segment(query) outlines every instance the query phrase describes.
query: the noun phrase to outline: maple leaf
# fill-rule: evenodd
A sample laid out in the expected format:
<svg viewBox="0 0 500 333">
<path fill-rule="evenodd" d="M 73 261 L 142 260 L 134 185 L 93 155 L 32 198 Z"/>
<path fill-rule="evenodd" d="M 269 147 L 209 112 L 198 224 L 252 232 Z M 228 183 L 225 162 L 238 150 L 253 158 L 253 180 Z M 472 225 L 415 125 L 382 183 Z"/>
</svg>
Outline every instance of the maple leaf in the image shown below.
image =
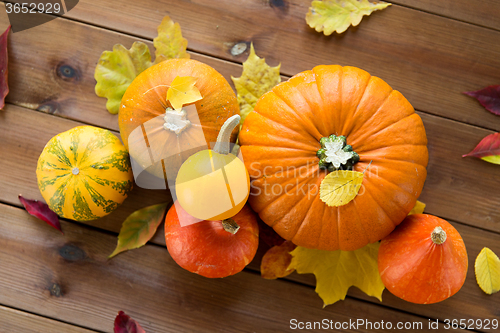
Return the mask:
<svg viewBox="0 0 500 333">
<path fill-rule="evenodd" d="M 97 96 L 107 98 L 106 108 L 110 113 L 114 114 L 118 113 L 121 100 L 126 90 L 136 76 L 146 69 L 151 66 L 151 57 L 149 49 L 147 45 L 141 42 L 134 42 L 130 50 L 127 50 L 123 45 L 119 44 L 114 45 L 113 51 L 107 51 L 103 52 L 96 67 L 94 77 L 97 82 L 95 89 Z"/>
<path fill-rule="evenodd" d="M 119 311 L 119 312 L 115 319 L 114 324 L 114 333 L 145 333 L 144 329 L 133 319 L 122 311 Z"/>
<path fill-rule="evenodd" d="M 336 207 L 345 205 L 351 201 L 357 196 L 362 184 L 364 173 L 346 170 L 337 170 L 329 173 L 322 181 L 320 185 L 320 199 L 331 207 Z"/>
<path fill-rule="evenodd" d="M 483 139 L 481 141 L 471 152 L 462 156 L 463 157 L 471 156 L 472 157 L 480 158 L 487 162 L 496 164 L 500 164 L 500 133 L 495 133 L 487 136 Z"/>
<path fill-rule="evenodd" d="M 159 225 L 163 220 L 168 203 L 164 203 L 162 204 L 152 205 L 134 212 L 126 218 L 122 225 L 118 238 L 118 242 L 117 246 L 113 252 L 108 258 L 111 258 L 120 253 L 126 250 L 135 249 L 141 247 L 147 243 L 155 233 Z"/>
<path fill-rule="evenodd" d="M 4 108 L 5 102 L 5 98 L 9 92 L 8 81 L 8 61 L 7 44 L 7 40 L 8 34 L 12 26 L 9 26 L 4 33 L 0 35 L 0 110 Z"/>
<path fill-rule="evenodd" d="M 188 76 L 182 77 L 176 76 L 172 82 L 167 92 L 167 101 L 169 101 L 173 108 L 177 111 L 181 110 L 183 105 L 189 104 L 197 101 L 202 99 L 201 93 L 195 85 L 196 79 L 192 77 Z"/>
<path fill-rule="evenodd" d="M 497 293 L 500 289 L 500 259 L 491 249 L 484 247 L 477 257 L 475 263 L 475 273 L 477 282 L 479 286 L 485 293 L 490 294 Z"/>
<path fill-rule="evenodd" d="M 311 6 L 306 16 L 306 21 L 309 26 L 318 32 L 322 32 L 327 36 L 331 35 L 334 31 L 340 34 L 346 31 L 350 25 L 357 26 L 365 15 L 369 15 L 374 11 L 383 9 L 392 4 L 381 2 L 376 3 L 372 3 L 366 0 L 324 0 L 322 1 L 312 1 Z"/>
<path fill-rule="evenodd" d="M 423 214 L 424 210 L 426 206 L 426 204 L 417 200 L 415 205 L 409 213 L 408 215 L 417 214 Z"/>
<path fill-rule="evenodd" d="M 340 300 L 344 300 L 348 290 L 351 286 L 355 286 L 370 296 L 373 296 L 382 301 L 382 293 L 385 288 L 379 274 L 377 257 L 380 243 L 376 242 L 354 251 L 328 251 L 304 248 L 300 246 L 290 253 L 293 257 L 289 269 L 294 269 L 300 274 L 313 273 L 316 277 L 316 291 L 323 301 L 325 306 L 332 304 Z"/>
<path fill-rule="evenodd" d="M 492 85 L 482 89 L 475 91 L 464 92 L 464 94 L 468 95 L 477 99 L 483 107 L 484 107 L 493 114 L 500 115 L 500 85 Z"/>
<path fill-rule="evenodd" d="M 294 269 L 289 268 L 292 258 L 290 252 L 296 248 L 296 245 L 290 241 L 286 241 L 279 245 L 274 246 L 267 251 L 264 255 L 261 262 L 261 276 L 266 279 L 275 279 L 284 277 L 292 273 Z"/>
<path fill-rule="evenodd" d="M 165 60 L 176 58 L 190 58 L 189 54 L 186 51 L 188 41 L 182 37 L 181 29 L 179 23 L 174 23 L 169 16 L 165 16 L 162 21 L 157 30 L 159 35 L 153 40 L 154 46 L 156 48 L 155 57 L 155 64 Z"/>
<path fill-rule="evenodd" d="M 251 46 L 250 53 L 247 59 L 243 64 L 243 71 L 240 78 L 231 77 L 237 92 L 237 98 L 239 103 L 241 120 L 240 122 L 242 125 L 246 117 L 254 108 L 257 101 L 262 95 L 270 90 L 281 81 L 280 72 L 280 65 L 273 67 L 267 65 L 264 58 L 259 58 L 256 54 L 252 43 Z"/>
<path fill-rule="evenodd" d="M 49 208 L 47 204 L 36 200 L 32 200 L 26 199 L 19 195 L 18 197 L 20 201 L 23 205 L 29 214 L 45 222 L 56 229 L 63 233 L 61 227 L 58 215 Z"/>
</svg>

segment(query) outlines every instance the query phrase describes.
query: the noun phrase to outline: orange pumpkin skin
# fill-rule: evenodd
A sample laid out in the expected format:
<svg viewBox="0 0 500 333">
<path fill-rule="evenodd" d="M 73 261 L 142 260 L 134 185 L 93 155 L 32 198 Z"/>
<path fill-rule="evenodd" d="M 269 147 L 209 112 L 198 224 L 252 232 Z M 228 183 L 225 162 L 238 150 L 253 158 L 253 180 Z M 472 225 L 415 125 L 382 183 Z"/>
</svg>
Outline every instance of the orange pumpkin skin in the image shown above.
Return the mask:
<svg viewBox="0 0 500 333">
<path fill-rule="evenodd" d="M 323 65 L 301 73 L 278 85 L 260 98 L 254 110 L 247 116 L 239 136 L 243 158 L 252 180 L 249 202 L 264 222 L 273 227 L 280 236 L 300 246 L 325 250 L 355 250 L 385 237 L 399 224 L 413 207 L 423 188 L 428 160 L 427 139 L 422 121 L 406 99 L 382 80 L 354 67 L 328 66 Z M 354 165 L 353 171 L 363 172 L 371 162 L 370 168 L 366 170 L 359 194 L 348 204 L 338 207 L 329 207 L 320 200 L 319 189 L 322 179 L 329 173 L 319 168 L 316 152 L 321 146 L 318 140 L 331 134 L 347 136 L 347 142 L 360 157 L 360 161 Z"/>
<path fill-rule="evenodd" d="M 423 214 L 415 214 L 407 217 L 389 236 L 382 240 L 378 256 L 378 266 L 383 283 L 391 293 L 409 302 L 420 304 L 430 304 L 442 301 L 450 297 L 460 290 L 465 281 L 468 267 L 468 258 L 465 245 L 460 235 L 454 227 L 446 221 L 435 216 Z M 446 233 L 446 240 L 441 244 L 435 244 L 431 238 L 431 234 L 436 227 L 441 227 Z"/>
<path fill-rule="evenodd" d="M 130 150 L 128 139 L 134 129 L 157 116 L 164 115 L 166 108 L 172 106 L 166 100 L 167 90 L 174 79 L 178 76 L 191 76 L 197 80 L 195 85 L 199 90 L 203 98 L 192 104 L 196 106 L 197 112 L 188 112 L 187 118 L 192 124 L 179 134 L 159 127 L 152 129 L 148 135 L 149 142 L 154 141 L 166 151 L 181 151 L 187 154 L 170 159 L 164 166 L 178 169 L 184 160 L 197 151 L 211 147 L 211 143 L 215 143 L 219 130 L 226 119 L 239 113 L 239 106 L 233 90 L 225 78 L 213 68 L 196 60 L 188 59 L 171 59 L 157 64 L 147 69 L 137 76 L 127 89 L 122 99 L 119 114 L 119 129 L 125 147 L 133 154 Z M 142 154 L 132 156 L 140 165 L 150 165 L 150 158 L 147 151 Z M 161 163 L 157 163 L 155 167 L 147 170 L 157 176 L 163 178 L 163 171 Z M 204 134 L 205 142 L 200 142 L 195 134 L 200 130 L 200 124 Z M 231 141 L 235 142 L 237 134 L 237 129 L 231 134 Z M 206 148 L 192 149 L 198 148 L 202 144 L 206 144 Z"/>
<path fill-rule="evenodd" d="M 210 278 L 220 278 L 233 275 L 243 270 L 246 265 L 251 262 L 257 251 L 259 239 L 259 230 L 256 214 L 246 205 L 232 218 L 241 228 L 234 234 L 224 230 L 220 221 L 205 221 L 181 227 L 178 214 L 184 219 L 193 219 L 178 205 L 178 211 L 174 204 L 167 214 L 165 221 L 165 237 L 168 250 L 172 258 L 183 268 L 191 272 Z"/>
</svg>

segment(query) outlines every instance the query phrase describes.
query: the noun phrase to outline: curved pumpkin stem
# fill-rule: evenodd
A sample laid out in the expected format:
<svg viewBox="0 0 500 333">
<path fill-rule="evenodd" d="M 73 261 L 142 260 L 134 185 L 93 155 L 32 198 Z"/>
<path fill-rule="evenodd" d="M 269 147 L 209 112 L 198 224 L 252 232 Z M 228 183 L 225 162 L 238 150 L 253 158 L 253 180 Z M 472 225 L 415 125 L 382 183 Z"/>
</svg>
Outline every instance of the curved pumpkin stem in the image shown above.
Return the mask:
<svg viewBox="0 0 500 333">
<path fill-rule="evenodd" d="M 439 245 L 445 242 L 447 238 L 446 232 L 439 226 L 435 228 L 431 234 L 431 238 L 434 244 Z"/>
<path fill-rule="evenodd" d="M 215 152 L 226 155 L 230 153 L 230 138 L 231 134 L 234 129 L 240 122 L 241 117 L 238 115 L 234 115 L 227 119 L 222 126 L 217 138 L 217 141 L 213 149 Z"/>
</svg>

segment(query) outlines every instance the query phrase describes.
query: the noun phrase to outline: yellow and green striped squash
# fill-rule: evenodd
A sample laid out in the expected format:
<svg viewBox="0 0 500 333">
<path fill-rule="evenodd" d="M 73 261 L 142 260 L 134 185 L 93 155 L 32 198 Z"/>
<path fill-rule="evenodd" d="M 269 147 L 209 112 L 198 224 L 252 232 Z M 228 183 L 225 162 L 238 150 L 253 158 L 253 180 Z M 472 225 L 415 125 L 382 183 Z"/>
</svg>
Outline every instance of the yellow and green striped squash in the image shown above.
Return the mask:
<svg viewBox="0 0 500 333">
<path fill-rule="evenodd" d="M 133 177 L 128 152 L 116 136 L 107 130 L 90 126 L 79 126 L 55 136 L 47 143 L 38 160 L 37 171 L 38 185 L 42 195 L 52 211 L 62 217 L 80 221 L 86 221 L 93 220 L 111 213 L 125 200 L 133 185 Z"/>
</svg>

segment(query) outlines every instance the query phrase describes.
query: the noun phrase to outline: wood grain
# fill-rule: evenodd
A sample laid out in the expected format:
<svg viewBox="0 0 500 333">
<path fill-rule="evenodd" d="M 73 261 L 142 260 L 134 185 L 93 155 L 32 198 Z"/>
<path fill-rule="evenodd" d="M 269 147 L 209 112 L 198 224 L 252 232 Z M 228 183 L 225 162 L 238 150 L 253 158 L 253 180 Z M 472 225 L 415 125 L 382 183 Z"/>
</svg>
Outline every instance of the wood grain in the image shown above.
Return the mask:
<svg viewBox="0 0 500 333">
<path fill-rule="evenodd" d="M 91 333 L 95 331 L 82 328 L 46 318 L 3 306 L 0 306 L 0 333 L 13 333 L 17 332 L 28 333 Z"/>
<path fill-rule="evenodd" d="M 364 18 L 359 27 L 352 27 L 342 35 L 325 36 L 308 27 L 304 19 L 310 5 L 310 0 L 274 1 L 249 0 L 239 1 L 225 0 L 221 1 L 199 0 L 194 1 L 176 0 L 146 0 L 139 2 L 131 0 L 121 1 L 119 7 L 111 0 L 84 0 L 67 15 L 77 20 L 149 39 L 156 37 L 156 28 L 164 15 L 170 15 L 173 20 L 180 23 L 190 50 L 222 59 L 241 62 L 247 58 L 247 52 L 236 56 L 231 55 L 231 48 L 239 42 L 254 43 L 257 53 L 273 65 L 280 63 L 282 74 L 292 75 L 320 64 L 335 64 L 356 66 L 384 79 L 392 86 L 403 93 L 415 107 L 419 110 L 500 131 L 500 122 L 471 99 L 460 93 L 500 83 L 500 32 L 397 5 Z M 490 15 L 490 20 L 498 22 L 498 0 L 492 7 L 492 13 L 488 4 L 494 0 L 470 3 L 462 0 L 462 11 L 469 11 L 473 16 L 479 6 Z M 434 1 L 436 7 L 442 2 L 454 7 L 455 1 Z"/>
<path fill-rule="evenodd" d="M 497 185 L 500 179 L 497 166 L 478 159 L 460 157 L 470 151 L 485 136 L 491 133 L 491 131 L 425 114 L 421 114 L 426 128 L 429 144 L 430 160 L 428 168 L 428 176 L 420 199 L 427 204 L 426 212 L 448 219 L 490 230 L 500 232 L 500 212 L 497 208 L 500 197 L 500 189 Z M 21 193 L 28 198 L 41 198 L 37 187 L 35 171 L 38 157 L 48 139 L 59 133 L 82 124 L 76 122 L 14 106 L 8 105 L 4 111 L 0 111 L 0 151 L 2 158 L 0 162 L 0 187 L 4 189 L 0 194 L 0 200 L 18 205 L 17 195 Z M 172 200 L 167 191 L 152 190 L 148 191 L 136 188 L 121 208 L 109 216 L 90 223 L 104 229 L 115 231 L 126 216 L 135 210 L 148 205 Z M 25 134 L 27 133 L 37 133 L 36 137 Z"/>
<path fill-rule="evenodd" d="M 231 277 L 222 279 L 209 279 L 187 272 L 175 264 L 164 247 L 147 245 L 140 249 L 122 254 L 108 261 L 107 256 L 115 245 L 115 237 L 71 223 L 61 222 L 65 235 L 47 229 L 44 225 L 21 209 L 0 204 L 0 261 L 2 265 L 0 272 L 0 303 L 64 321 L 107 332 L 112 332 L 112 322 L 120 309 L 139 322 L 148 333 L 163 332 L 289 332 L 290 320 L 295 318 L 300 321 L 320 321 L 324 319 L 344 322 L 358 319 L 389 322 L 423 322 L 423 332 L 431 331 L 426 328 L 428 319 L 349 298 L 323 309 L 321 300 L 315 296 L 313 288 L 283 281 L 267 281 L 251 273 L 243 272 Z M 356 331 L 347 328 L 345 332 Z"/>
<path fill-rule="evenodd" d="M 485 217 L 498 213 L 494 207 L 499 198 L 498 189 L 494 186 L 497 182 L 497 169 L 492 165 L 479 160 L 462 160 L 456 150 L 462 149 L 460 142 L 464 141 L 463 136 L 475 135 L 480 138 L 485 130 L 432 116 L 422 114 L 427 129 L 431 133 L 444 131 L 443 136 L 452 148 L 445 144 L 430 146 L 432 160 L 440 161 L 452 157 L 449 167 L 429 166 L 430 174 L 438 173 L 436 182 L 430 182 L 425 186 L 426 200 L 430 208 L 425 211 L 432 214 L 432 209 L 439 210 L 445 204 L 451 205 L 449 214 L 457 210 L 456 215 L 468 215 L 465 221 L 470 223 L 469 217 L 476 216 L 481 227 L 491 227 L 497 231 L 496 216 L 489 225 Z M 79 123 L 11 105 L 0 113 L 0 158 L 0 201 L 20 206 L 16 194 L 21 193 L 29 198 L 41 199 L 36 183 L 35 167 L 37 158 L 46 142 L 57 133 L 79 125 Z M 469 270 L 467 283 L 458 295 L 445 302 L 430 306 L 418 306 L 403 302 L 386 292 L 384 296 L 384 305 L 425 316 L 446 319 L 450 308 L 454 309 L 453 313 L 459 318 L 494 318 L 500 314 L 494 309 L 500 309 L 500 299 L 493 297 L 488 297 L 482 293 L 475 283 L 473 268 L 474 258 L 485 245 L 500 253 L 500 234 L 494 233 L 456 223 L 454 224 L 462 235 L 469 251 Z M 96 221 L 86 222 L 90 225 L 116 233 L 120 230 L 121 224 L 126 217 L 135 210 L 160 201 L 158 195 L 163 195 L 165 200 L 169 199 L 167 191 L 134 189 L 130 198 L 112 214 Z M 463 178 L 467 183 L 460 183 L 453 188 L 453 175 L 465 175 L 471 168 L 481 173 L 486 172 L 485 182 L 481 184 L 479 174 L 473 174 L 470 179 Z M 482 185 L 488 193 L 497 193 L 488 197 L 471 195 L 462 196 L 459 192 L 469 187 L 469 192 Z M 314 278 L 309 275 L 293 275 L 291 279 L 314 286 Z M 161 245 L 165 245 L 162 226 L 151 242 Z M 375 299 L 369 298 L 354 288 L 349 294 L 358 298 L 377 303 Z M 260 260 L 258 257 L 250 267 L 258 273 Z M 37 129 L 37 137 L 25 136 L 25 131 L 33 132 Z M 448 198 L 446 192 L 455 187 L 456 192 Z M 474 214 L 470 214 L 470 210 L 483 203 Z M 430 203 L 438 201 L 435 208 Z M 48 232 L 50 226 L 42 225 Z M 438 191 L 444 185 L 443 193 Z M 472 204 L 466 201 L 475 200 Z"/>
<path fill-rule="evenodd" d="M 484 0 L 471 2 L 467 0 L 442 0 L 438 1 L 432 0 L 393 0 L 391 3 L 402 5 L 436 14 L 443 16 L 486 27 L 497 30 L 500 30 L 500 2 L 493 0 Z"/>
</svg>

